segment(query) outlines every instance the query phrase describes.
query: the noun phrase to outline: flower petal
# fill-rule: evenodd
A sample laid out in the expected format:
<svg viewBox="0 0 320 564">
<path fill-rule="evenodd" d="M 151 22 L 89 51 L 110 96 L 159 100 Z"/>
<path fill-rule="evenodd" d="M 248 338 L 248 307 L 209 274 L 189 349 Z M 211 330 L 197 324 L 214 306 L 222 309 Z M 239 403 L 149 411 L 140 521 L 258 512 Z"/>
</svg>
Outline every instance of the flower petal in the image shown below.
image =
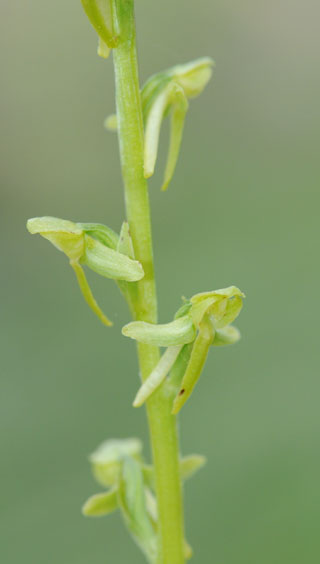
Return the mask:
<svg viewBox="0 0 320 564">
<path fill-rule="evenodd" d="M 118 508 L 118 502 L 117 491 L 115 487 L 107 492 L 100 493 L 92 495 L 85 503 L 82 508 L 83 515 L 96 517 L 108 515 L 114 511 Z"/>
<path fill-rule="evenodd" d="M 145 126 L 144 162 L 144 175 L 146 179 L 153 175 L 157 157 L 160 131 L 165 112 L 170 102 L 171 93 L 176 89 L 175 84 L 169 83 L 155 99 L 150 109 Z"/>
<path fill-rule="evenodd" d="M 93 295 L 87 280 L 84 272 L 80 264 L 77 262 L 70 261 L 70 264 L 75 272 L 82 294 L 91 309 L 106 326 L 112 326 L 112 323 L 102 311 L 95 299 Z"/>
<path fill-rule="evenodd" d="M 132 322 L 123 327 L 122 331 L 123 335 L 131 338 L 143 343 L 148 344 L 167 347 L 189 343 L 195 339 L 196 331 L 191 319 L 189 316 L 184 316 L 169 323 L 156 325 L 141 321 Z"/>
<path fill-rule="evenodd" d="M 136 407 L 140 407 L 161 384 L 164 380 L 170 371 L 178 356 L 181 350 L 183 345 L 169 346 L 154 369 L 148 377 L 144 382 L 138 391 L 132 406 Z"/>
<path fill-rule="evenodd" d="M 85 12 L 90 22 L 99 36 L 109 48 L 113 48 L 117 46 L 118 40 L 114 27 L 113 18 L 113 4 L 112 0 L 81 0 Z"/>
<path fill-rule="evenodd" d="M 43 237 L 48 240 L 58 249 L 66 254 L 70 260 L 80 260 L 84 252 L 84 237 L 82 229 L 77 224 L 70 221 L 52 217 L 46 216 L 29 219 L 27 223 L 27 228 L 31 234 L 39 234 Z"/>
<path fill-rule="evenodd" d="M 142 449 L 142 442 L 136 438 L 130 438 L 126 439 L 113 439 L 105 441 L 90 455 L 89 460 L 91 462 L 93 474 L 98 483 L 106 487 L 112 486 L 117 483 L 119 474 L 124 457 L 128 456 L 139 459 Z"/>
<path fill-rule="evenodd" d="M 201 323 L 198 334 L 193 346 L 189 362 L 181 383 L 180 389 L 174 400 L 172 411 L 172 414 L 177 414 L 190 396 L 202 372 L 208 353 L 214 337 L 214 330 L 209 320 L 205 319 L 205 321 Z"/>
<path fill-rule="evenodd" d="M 116 251 L 105 246 L 97 240 L 85 234 L 85 253 L 82 262 L 97 273 L 105 277 L 118 280 L 135 281 L 139 280 L 144 277 L 144 272 L 141 263 L 130 258 Z"/>
<path fill-rule="evenodd" d="M 169 148 L 163 183 L 162 190 L 166 190 L 173 176 L 178 158 L 182 137 L 185 118 L 188 107 L 187 99 L 183 89 L 180 86 L 176 85 L 176 89 L 172 96 L 172 109 L 171 118 L 170 139 Z"/>
</svg>

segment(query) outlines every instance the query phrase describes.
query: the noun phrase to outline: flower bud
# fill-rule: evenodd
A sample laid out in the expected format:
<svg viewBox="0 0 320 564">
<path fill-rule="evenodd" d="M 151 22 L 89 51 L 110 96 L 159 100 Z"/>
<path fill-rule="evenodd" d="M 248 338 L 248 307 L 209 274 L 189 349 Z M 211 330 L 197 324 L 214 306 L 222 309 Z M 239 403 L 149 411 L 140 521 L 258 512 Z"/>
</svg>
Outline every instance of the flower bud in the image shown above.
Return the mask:
<svg viewBox="0 0 320 564">
<path fill-rule="evenodd" d="M 91 463 L 94 476 L 98 482 L 100 484 L 107 487 L 114 485 L 117 481 L 121 465 L 123 461 L 124 457 L 131 456 L 129 457 L 139 458 L 142 451 L 142 444 L 140 440 L 135 438 L 130 438 L 126 439 L 112 439 L 104 442 L 90 455 L 89 460 Z"/>
<path fill-rule="evenodd" d="M 118 36 L 115 27 L 115 22 L 116 16 L 115 11 L 114 0 L 81 0 L 85 12 L 90 22 L 99 36 L 98 54 L 103 57 L 108 57 L 108 50 L 117 46 L 118 42 Z"/>
</svg>

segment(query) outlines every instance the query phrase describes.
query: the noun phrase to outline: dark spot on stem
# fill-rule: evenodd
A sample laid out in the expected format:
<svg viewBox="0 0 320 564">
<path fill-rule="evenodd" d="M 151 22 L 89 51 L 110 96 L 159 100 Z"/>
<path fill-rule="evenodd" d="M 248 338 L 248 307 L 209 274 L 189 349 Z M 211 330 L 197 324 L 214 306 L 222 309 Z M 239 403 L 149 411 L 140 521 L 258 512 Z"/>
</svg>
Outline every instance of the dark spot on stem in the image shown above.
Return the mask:
<svg viewBox="0 0 320 564">
<path fill-rule="evenodd" d="M 185 389 L 181 389 L 179 393 L 179 396 L 181 396 L 185 393 Z"/>
</svg>

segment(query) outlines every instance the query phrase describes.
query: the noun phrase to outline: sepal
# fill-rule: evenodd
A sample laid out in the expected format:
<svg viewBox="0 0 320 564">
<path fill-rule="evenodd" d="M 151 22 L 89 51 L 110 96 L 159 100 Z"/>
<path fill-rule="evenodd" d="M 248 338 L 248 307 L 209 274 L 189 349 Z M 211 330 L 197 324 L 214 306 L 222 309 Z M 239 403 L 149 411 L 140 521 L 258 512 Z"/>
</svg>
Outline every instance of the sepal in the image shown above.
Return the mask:
<svg viewBox="0 0 320 564">
<path fill-rule="evenodd" d="M 114 0 L 81 0 L 85 12 L 88 18 L 98 35 L 99 41 L 98 54 L 105 57 L 107 52 L 105 48 L 116 48 L 119 40 L 115 25 L 116 17 L 114 2 Z"/>
<path fill-rule="evenodd" d="M 83 231 L 77 224 L 70 221 L 48 216 L 43 217 L 30 218 L 27 222 L 27 229 L 32 234 L 39 234 L 43 237 L 48 240 L 58 249 L 67 255 L 70 260 L 80 260 L 84 252 L 84 244 Z"/>
<path fill-rule="evenodd" d="M 196 326 L 199 326 L 204 316 L 206 315 L 210 316 L 215 329 L 219 329 L 225 327 L 234 321 L 241 311 L 242 305 L 242 301 L 245 296 L 241 290 L 235 286 L 231 286 L 226 288 L 213 291 L 200 293 L 193 296 L 190 301 L 192 305 L 191 314 L 193 320 Z"/>
<path fill-rule="evenodd" d="M 85 251 L 81 261 L 91 269 L 102 276 L 117 280 L 124 280 L 130 282 L 140 280 L 145 275 L 141 264 L 137 261 L 132 260 L 127 256 L 107 247 L 95 239 L 85 234 Z"/>
<path fill-rule="evenodd" d="M 119 235 L 110 228 L 104 224 L 94 223 L 77 223 L 76 225 L 84 231 L 84 233 L 99 241 L 104 245 L 116 251 L 118 245 L 119 239 Z"/>
<path fill-rule="evenodd" d="M 201 94 L 210 79 L 212 75 L 212 70 L 214 66 L 214 61 L 209 57 L 204 57 L 183 65 L 177 65 L 171 69 L 170 73 L 175 79 L 180 86 L 184 89 L 185 93 L 188 98 L 193 98 Z"/>
<path fill-rule="evenodd" d="M 188 316 L 184 316 L 169 323 L 156 325 L 141 321 L 132 322 L 123 327 L 122 332 L 123 335 L 131 338 L 143 343 L 147 344 L 167 347 L 185 344 L 191 342 L 195 339 L 196 331 L 191 318 Z"/>
<path fill-rule="evenodd" d="M 117 490 L 118 489 L 114 488 L 108 491 L 92 495 L 88 499 L 84 504 L 82 508 L 82 514 L 85 516 L 94 517 L 98 517 L 107 515 L 115 511 L 118 507 L 118 499 Z"/>
</svg>

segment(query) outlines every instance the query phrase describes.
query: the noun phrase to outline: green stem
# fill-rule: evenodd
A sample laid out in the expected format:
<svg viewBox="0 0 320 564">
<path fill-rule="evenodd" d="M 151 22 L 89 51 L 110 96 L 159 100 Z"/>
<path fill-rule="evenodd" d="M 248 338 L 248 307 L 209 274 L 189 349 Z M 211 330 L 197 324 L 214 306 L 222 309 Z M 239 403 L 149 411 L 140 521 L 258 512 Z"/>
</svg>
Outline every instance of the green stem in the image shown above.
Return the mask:
<svg viewBox="0 0 320 564">
<path fill-rule="evenodd" d="M 126 210 L 136 257 L 143 265 L 145 276 L 137 285 L 138 290 L 134 301 L 130 304 L 135 318 L 153 323 L 157 323 L 157 301 L 154 274 L 150 212 L 147 184 L 143 174 L 143 151 L 144 137 L 136 52 L 134 14 L 133 0 L 116 0 L 120 34 L 119 45 L 114 51 L 118 129 L 122 170 L 125 192 Z M 179 450 L 176 417 L 171 415 L 172 400 L 166 396 L 162 388 L 147 401 L 147 411 L 155 470 L 159 520 L 159 564 L 184 564 L 183 545 L 183 511 L 181 482 L 179 468 Z M 139 344 L 138 353 L 141 376 L 143 381 L 147 378 L 159 360 L 159 348 L 152 346 Z"/>
</svg>

